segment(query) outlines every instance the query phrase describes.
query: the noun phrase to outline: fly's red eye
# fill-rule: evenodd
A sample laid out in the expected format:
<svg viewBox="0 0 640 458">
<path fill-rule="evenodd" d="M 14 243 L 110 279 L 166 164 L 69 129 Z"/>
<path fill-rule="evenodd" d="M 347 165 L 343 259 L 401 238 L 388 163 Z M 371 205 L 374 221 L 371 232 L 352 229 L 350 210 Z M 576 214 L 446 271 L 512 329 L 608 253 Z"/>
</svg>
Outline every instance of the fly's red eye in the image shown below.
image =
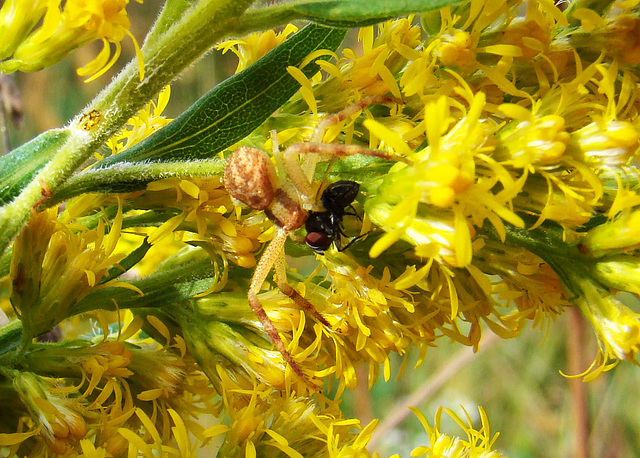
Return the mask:
<svg viewBox="0 0 640 458">
<path fill-rule="evenodd" d="M 308 245 L 315 251 L 322 252 L 326 251 L 331 245 L 331 240 L 327 234 L 323 232 L 309 232 L 306 236 L 305 240 Z"/>
</svg>

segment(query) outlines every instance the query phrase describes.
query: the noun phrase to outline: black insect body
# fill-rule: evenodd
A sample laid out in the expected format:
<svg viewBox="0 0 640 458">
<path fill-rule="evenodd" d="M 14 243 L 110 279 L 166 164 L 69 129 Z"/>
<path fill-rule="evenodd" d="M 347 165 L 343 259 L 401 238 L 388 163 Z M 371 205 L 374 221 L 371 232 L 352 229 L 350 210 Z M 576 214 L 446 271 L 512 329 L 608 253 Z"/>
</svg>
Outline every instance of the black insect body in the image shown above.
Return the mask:
<svg viewBox="0 0 640 458">
<path fill-rule="evenodd" d="M 322 194 L 321 201 L 325 211 L 310 211 L 304 227 L 307 231 L 306 242 L 316 253 L 323 254 L 334 243 L 338 251 L 342 251 L 349 247 L 358 237 L 351 239 L 347 245 L 342 246 L 341 236 L 346 236 L 343 230 L 342 223 L 344 215 L 356 215 L 355 210 L 351 204 L 355 199 L 359 191 L 359 184 L 353 181 L 341 180 L 329 185 Z"/>
</svg>

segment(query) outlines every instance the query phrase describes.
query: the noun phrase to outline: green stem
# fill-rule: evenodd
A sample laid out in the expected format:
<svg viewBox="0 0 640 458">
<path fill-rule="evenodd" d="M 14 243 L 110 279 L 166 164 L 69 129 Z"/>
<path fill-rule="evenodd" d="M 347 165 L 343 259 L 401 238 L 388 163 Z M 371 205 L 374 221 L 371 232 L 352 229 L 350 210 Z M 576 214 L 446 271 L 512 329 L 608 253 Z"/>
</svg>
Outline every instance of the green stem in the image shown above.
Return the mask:
<svg viewBox="0 0 640 458">
<path fill-rule="evenodd" d="M 139 82 L 138 66 L 136 61 L 130 62 L 121 72 L 68 126 L 69 136 L 59 148 L 55 155 L 13 201 L 0 209 L 0 252 L 4 252 L 48 190 L 55 190 L 101 145 L 119 130 L 136 112 L 185 68 L 205 53 L 215 43 L 227 35 L 240 16 L 254 0 L 204 0 L 196 3 L 180 17 L 163 33 L 150 32 L 155 39 L 147 41 L 143 50 L 145 65 L 145 79 Z M 88 114 L 98 115 L 102 121 L 87 131 L 85 121 Z M 161 27 L 166 27 L 166 17 Z"/>
<path fill-rule="evenodd" d="M 504 242 L 507 245 L 517 246 L 528 250 L 549 264 L 560 279 L 570 299 L 580 293 L 575 287 L 575 282 L 570 279 L 566 272 L 573 271 L 583 272 L 587 269 L 584 257 L 575 244 L 566 243 L 562 239 L 562 230 L 544 225 L 534 230 L 521 229 L 505 222 L 506 236 Z M 491 224 L 485 224 L 482 231 L 496 241 L 501 241 L 499 236 Z"/>
<path fill-rule="evenodd" d="M 126 282 L 142 290 L 143 295 L 129 289 L 117 286 L 97 289 L 74 305 L 69 312 L 69 316 L 94 310 L 101 309 L 109 310 L 143 308 L 147 307 L 156 308 L 165 306 L 174 302 L 183 300 L 208 290 L 216 280 L 220 267 L 211 260 L 206 252 L 203 250 L 198 252 L 193 252 L 181 263 L 168 270 L 160 271 L 142 278 Z"/>
<path fill-rule="evenodd" d="M 212 159 L 208 160 L 166 162 L 158 163 L 122 163 L 117 166 L 103 169 L 90 169 L 73 176 L 57 189 L 53 196 L 45 205 L 50 206 L 82 194 L 92 192 L 108 192 L 113 193 L 132 192 L 145 189 L 148 182 L 167 178 L 198 177 L 207 177 L 221 175 L 224 169 L 224 162 L 220 159 Z"/>
</svg>

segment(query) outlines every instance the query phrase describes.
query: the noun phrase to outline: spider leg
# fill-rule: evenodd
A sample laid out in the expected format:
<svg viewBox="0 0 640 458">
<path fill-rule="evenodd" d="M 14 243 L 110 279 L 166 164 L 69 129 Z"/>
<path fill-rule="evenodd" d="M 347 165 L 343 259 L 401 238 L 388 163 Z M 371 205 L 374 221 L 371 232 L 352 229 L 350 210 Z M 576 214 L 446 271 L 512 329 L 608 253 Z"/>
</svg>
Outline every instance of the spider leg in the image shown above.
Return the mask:
<svg viewBox="0 0 640 458">
<path fill-rule="evenodd" d="M 391 159 L 391 155 L 356 146 L 347 153 L 337 153 L 330 149 L 335 146 L 348 146 L 342 145 L 324 144 L 330 147 L 323 150 L 304 149 L 303 144 L 291 145 L 303 149 L 301 150 L 287 148 L 284 153 L 284 163 L 288 175 L 302 196 L 304 204 L 313 204 L 314 190 L 311 182 L 318 159 L 306 158 L 302 166 L 297 158 L 297 154 L 313 152 L 323 154 L 351 155 L 356 154 L 361 154 L 381 157 Z M 322 144 L 325 131 L 330 127 L 352 116 L 370 105 L 391 103 L 402 104 L 402 100 L 387 96 L 367 96 L 348 106 L 339 112 L 325 116 L 317 125 L 311 138 L 310 144 Z M 405 161 L 404 157 L 395 159 Z"/>
<path fill-rule="evenodd" d="M 322 143 L 326 130 L 330 127 L 354 115 L 368 106 L 374 104 L 383 104 L 390 103 L 403 104 L 402 100 L 386 96 L 365 96 L 359 101 L 351 104 L 339 112 L 327 115 L 318 123 L 311 138 L 311 143 Z M 309 181 L 312 180 L 319 158 L 310 157 L 306 157 L 301 168 Z"/>
<path fill-rule="evenodd" d="M 327 327 L 332 328 L 326 320 L 316 309 L 312 304 L 287 283 L 286 276 L 285 256 L 279 256 L 275 263 L 276 277 L 278 288 L 304 310 L 311 314 L 320 322 Z"/>
<path fill-rule="evenodd" d="M 330 127 L 338 123 L 360 111 L 370 105 L 375 104 L 395 103 L 402 104 L 402 101 L 393 97 L 383 96 L 367 96 L 358 101 L 344 108 L 342 111 L 332 114 L 326 116 L 318 123 L 313 135 L 311 141 L 318 143 L 322 142 L 325 131 Z"/>
<path fill-rule="evenodd" d="M 276 234 L 263 253 L 253 275 L 248 293 L 248 301 L 252 310 L 261 323 L 265 331 L 275 347 L 281 354 L 284 360 L 300 378 L 307 379 L 302 371 L 291 355 L 287 350 L 280 336 L 276 327 L 266 313 L 257 296 L 272 267 L 277 263 L 279 259 L 284 257 L 284 245 L 289 232 L 281 228 L 276 228 Z"/>
<path fill-rule="evenodd" d="M 314 203 L 313 200 L 316 194 L 314 187 L 305 174 L 298 159 L 298 155 L 312 153 L 339 156 L 349 156 L 358 154 L 389 159 L 394 159 L 399 161 L 408 162 L 405 158 L 381 151 L 374 150 L 356 145 L 333 144 L 321 143 L 297 143 L 289 146 L 284 152 L 284 163 L 287 170 L 288 177 L 293 184 L 300 195 L 304 204 Z"/>
</svg>

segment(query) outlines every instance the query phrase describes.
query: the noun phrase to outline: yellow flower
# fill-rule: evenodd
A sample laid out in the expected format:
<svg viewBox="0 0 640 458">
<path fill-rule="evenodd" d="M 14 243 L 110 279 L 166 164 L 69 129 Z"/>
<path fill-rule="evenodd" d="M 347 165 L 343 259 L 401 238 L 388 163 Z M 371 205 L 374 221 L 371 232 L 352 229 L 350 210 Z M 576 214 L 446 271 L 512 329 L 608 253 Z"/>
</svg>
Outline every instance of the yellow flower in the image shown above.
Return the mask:
<svg viewBox="0 0 640 458">
<path fill-rule="evenodd" d="M 504 127 L 501 133 L 501 143 L 509 155 L 503 159 L 517 168 L 529 167 L 531 171 L 535 170 L 532 166 L 546 166 L 558 164 L 566 149 L 570 136 L 564 129 L 565 119 L 558 115 L 549 115 L 537 117 L 529 116 L 527 111 L 518 106 L 504 104 L 499 107 L 502 112 L 514 117 L 519 116 L 514 111 L 525 111 L 527 119 L 522 119 L 513 126 Z"/>
<path fill-rule="evenodd" d="M 54 2 L 47 0 L 36 0 L 27 4 L 19 0 L 6 0 L 0 9 L 0 34 L 3 38 L 0 48 L 0 59 L 5 59 L 12 55 L 16 49 L 43 17 L 49 8 L 53 7 L 58 8 L 59 0 Z"/>
<path fill-rule="evenodd" d="M 263 231 L 259 225 L 240 224 L 232 213 L 230 217 L 222 216 L 233 207 L 228 193 L 223 188 L 221 177 L 197 178 L 188 179 L 170 178 L 148 183 L 146 191 L 132 196 L 132 203 L 139 209 L 156 209 L 167 208 L 176 209 L 181 212 L 168 219 L 156 229 L 150 232 L 148 242 L 154 245 L 174 232 L 189 231 L 179 238 L 184 242 L 195 241 L 204 242 L 212 245 L 216 251 L 223 251 L 231 261 L 243 267 L 252 267 L 255 263 L 254 251 L 260 246 L 257 239 Z"/>
<path fill-rule="evenodd" d="M 633 157 L 637 157 L 640 146 L 639 142 L 640 134 L 637 127 L 626 121 L 606 121 L 602 120 L 591 123 L 575 132 L 572 136 L 584 158 L 585 162 L 597 162 L 603 165 L 619 166 L 624 165 Z"/>
<path fill-rule="evenodd" d="M 282 42 L 290 35 L 298 30 L 297 27 L 291 24 L 287 24 L 283 31 L 278 33 L 272 30 L 260 33 L 252 33 L 240 39 L 227 40 L 216 46 L 224 54 L 230 50 L 239 58 L 239 62 L 235 72 L 238 73 L 248 67 Z"/>
<path fill-rule="evenodd" d="M 465 409 L 466 421 L 458 417 L 455 413 L 448 409 L 439 407 L 435 415 L 434 426 L 430 425 L 422 413 L 417 408 L 411 408 L 422 424 L 428 436 L 429 445 L 415 448 L 411 453 L 411 457 L 426 456 L 432 458 L 442 457 L 453 458 L 504 458 L 504 455 L 492 449 L 498 437 L 498 433 L 491 437 L 488 419 L 484 410 L 480 406 L 479 410 L 482 426 L 478 431 L 473 428 L 472 420 L 470 415 Z M 466 435 L 466 440 L 457 437 L 447 436 L 441 432 L 441 419 L 443 410 L 454 419 L 457 424 L 463 428 Z"/>
<path fill-rule="evenodd" d="M 320 67 L 334 77 L 319 86 L 315 91 L 316 97 L 323 101 L 328 112 L 336 111 L 344 107 L 348 100 L 358 100 L 367 95 L 384 95 L 390 93 L 395 97 L 401 98 L 401 93 L 395 75 L 403 69 L 409 59 L 418 54 L 414 49 L 420 45 L 420 29 L 412 25 L 411 18 L 405 18 L 383 23 L 377 26 L 378 34 L 374 33 L 374 26 L 361 28 L 358 35 L 358 39 L 362 44 L 362 50 L 345 48 L 341 59 L 338 65 L 327 62 L 319 62 Z"/>
<path fill-rule="evenodd" d="M 389 352 L 405 354 L 413 340 L 427 342 L 432 331 L 425 319 L 424 309 L 416 311 L 410 292 L 400 289 L 391 278 L 389 270 L 385 268 L 380 279 L 371 272 L 373 267 L 365 268 L 357 265 L 354 259 L 345 254 L 331 250 L 320 259 L 327 270 L 332 285 L 325 287 L 314 285 L 308 291 L 308 299 L 318 306 L 318 311 L 331 325 L 333 331 L 315 328 L 315 337 L 307 350 L 319 355 L 328 352 L 332 360 L 325 360 L 324 364 L 349 388 L 354 388 L 357 384 L 355 366 L 360 361 L 369 363 L 370 371 L 369 383 L 373 384 L 380 370 L 380 365 L 384 364 L 385 380 L 389 379 Z M 409 319 L 422 324 L 411 329 L 407 327 Z"/>
<path fill-rule="evenodd" d="M 30 428 L 29 433 L 18 430 L 15 434 L 0 435 L 0 444 L 19 444 L 23 442 L 31 447 L 37 444 L 37 435 L 40 431 L 46 444 L 58 453 L 105 452 L 117 456 L 134 446 L 141 450 L 166 448 L 170 438 L 179 439 L 178 449 L 187 450 L 198 441 L 187 441 L 186 428 L 197 434 L 201 430 L 188 419 L 197 415 L 203 420 L 209 415 L 219 415 L 219 405 L 214 404 L 215 390 L 186 352 L 184 341 L 178 336 L 172 336 L 167 327 L 155 317 L 148 317 L 148 331 L 153 330 L 158 336 L 167 339 L 164 346 L 138 332 L 144 321 L 138 317 L 132 320 L 128 327 L 117 335 L 97 336 L 102 342 L 94 344 L 84 338 L 69 340 L 58 345 L 41 345 L 28 354 L 27 361 L 34 369 L 59 374 L 65 378 L 50 379 L 39 377 L 28 372 L 10 374 L 31 419 L 27 415 L 21 421 Z M 156 412 L 151 418 L 145 415 L 143 411 Z"/>
<path fill-rule="evenodd" d="M 475 51 L 472 47 L 472 40 L 471 36 L 468 32 L 459 30 L 449 34 L 442 34 L 433 49 L 433 54 L 437 57 L 441 65 L 445 66 L 466 67 L 475 64 Z"/>
<path fill-rule="evenodd" d="M 215 295 L 197 298 L 186 304 L 172 308 L 171 313 L 183 326 L 184 338 L 189 349 L 210 379 L 218 389 L 222 389 L 227 378 L 233 379 L 244 388 L 254 385 L 252 380 L 259 380 L 271 386 L 282 389 L 295 382 L 298 392 L 306 390 L 304 382 L 295 378 L 291 381 L 290 372 L 285 373 L 285 365 L 279 352 L 270 348 L 270 344 L 254 331 L 260 327 L 259 322 L 246 303 L 246 296 L 234 298 L 228 294 L 223 298 L 219 298 Z M 284 332 L 297 325 L 301 313 L 293 309 L 287 297 L 278 297 L 272 292 L 260 294 L 260 300 L 278 329 Z M 295 359 L 299 350 L 291 346 L 288 349 Z"/>
<path fill-rule="evenodd" d="M 7 73 L 16 71 L 33 72 L 56 63 L 75 49 L 98 39 L 103 41 L 103 49 L 94 60 L 77 71 L 81 76 L 92 75 L 87 82 L 100 76 L 114 64 L 121 52 L 121 40 L 128 35 L 135 45 L 141 82 L 144 77 L 142 54 L 136 41 L 129 31 L 129 19 L 125 9 L 130 0 L 67 0 L 62 11 L 58 8 L 61 0 L 39 1 L 35 4 L 11 0 L 5 3 L 0 11 L 0 30 L 4 29 L 8 32 L 14 32 L 13 39 L 0 53 L 6 59 L 0 63 L 0 71 Z M 115 44 L 115 53 L 111 58 L 110 42 Z"/>
<path fill-rule="evenodd" d="M 628 210 L 621 213 L 614 218 L 588 231 L 581 242 L 582 250 L 594 257 L 600 256 L 610 251 L 630 251 L 640 246 L 640 211 L 636 210 Z"/>
<path fill-rule="evenodd" d="M 511 5 L 503 1 L 488 3 L 482 0 L 470 2 L 468 8 L 453 10 L 448 7 L 433 13 L 423 15 L 423 24 L 431 34 L 420 50 L 415 50 L 400 80 L 402 92 L 405 96 L 418 95 L 426 104 L 435 95 L 460 96 L 456 92 L 453 80 L 447 73 L 454 69 L 466 81 L 471 85 L 480 83 L 485 87 L 492 85 L 494 91 L 511 92 L 505 74 L 509 72 L 514 59 L 523 56 L 522 42 L 516 41 L 510 42 L 508 38 L 509 29 L 517 21 L 503 20 L 504 16 L 516 18 L 521 16 L 514 11 L 507 11 L 511 8 L 517 8 L 518 4 Z M 514 31 L 513 35 L 519 38 L 523 35 L 521 31 Z M 482 34 L 487 29 L 503 32 Z M 552 11 L 548 4 L 544 2 L 546 11 Z M 495 98 L 502 98 L 502 94 L 497 94 Z M 540 20 L 539 14 L 535 14 L 536 19 Z M 517 95 L 522 96 L 525 92 L 521 91 Z M 483 72 L 481 77 L 477 71 Z"/>
<path fill-rule="evenodd" d="M 509 209 L 510 200 L 518 194 L 524 183 L 523 179 L 515 180 L 509 172 L 489 157 L 492 148 L 490 123 L 479 119 L 485 103 L 482 93 L 478 93 L 472 99 L 467 115 L 451 126 L 455 121 L 450 113 L 449 100 L 442 98 L 425 106 L 425 118 L 434 120 L 427 124 L 428 147 L 414 154 L 408 154 L 412 164 L 398 166 L 386 176 L 380 190 L 380 196 L 367 202 L 366 209 L 371 220 L 388 232 L 372 246 L 371 254 L 374 258 L 400 238 L 412 243 L 421 256 L 435 257 L 455 267 L 464 267 L 471 262 L 474 227 L 481 227 L 486 219 L 497 228 L 499 233 L 504 233 L 502 219 L 520 228 L 524 225 L 520 217 Z M 394 140 L 395 133 L 374 123 L 365 123 L 375 135 L 393 146 L 402 140 Z M 502 188 L 495 192 L 498 182 Z"/>
<path fill-rule="evenodd" d="M 317 406 L 311 398 L 296 397 L 295 395 L 267 390 L 258 385 L 251 390 L 227 389 L 222 396 L 230 418 L 229 428 L 212 427 L 209 434 L 218 434 L 226 432 L 225 441 L 219 452 L 218 456 L 235 456 L 242 455 L 250 457 L 265 456 L 279 456 L 283 453 L 291 457 L 334 457 L 368 456 L 366 445 L 375 423 L 364 428 L 360 434 L 353 432 L 354 428 L 359 428 L 359 420 L 343 419 L 337 403 L 324 398 L 324 407 Z"/>
<path fill-rule="evenodd" d="M 179 413 L 172 409 L 167 409 L 160 425 L 156 425 L 154 417 L 149 417 L 142 408 L 135 408 L 135 423 L 127 427 L 118 428 L 117 433 L 125 439 L 124 447 L 117 451 L 122 454 L 128 452 L 128 456 L 137 456 L 140 452 L 145 456 L 151 456 L 162 453 L 189 458 L 197 456 L 186 426 L 185 420 Z M 144 426 L 143 433 L 138 427 Z M 135 427 L 136 422 L 139 426 Z"/>
<path fill-rule="evenodd" d="M 566 307 L 572 306 L 564 293 L 559 277 L 548 264 L 538 257 L 524 249 L 518 249 L 514 247 L 505 250 L 504 245 L 496 241 L 487 240 L 474 258 L 474 265 L 485 272 L 500 276 L 491 283 L 491 292 L 497 296 L 497 302 L 505 306 L 506 314 L 501 317 L 501 322 L 511 329 L 517 330 L 522 329 L 525 320 L 531 320 L 533 327 L 549 325 L 551 320 L 560 315 Z"/>
<path fill-rule="evenodd" d="M 640 18 L 636 15 L 629 14 L 617 16 L 610 26 L 612 31 L 611 50 L 613 54 L 618 54 L 623 61 L 631 65 L 636 65 L 640 64 Z M 621 44 L 621 48 L 616 48 L 617 44 Z"/>
<path fill-rule="evenodd" d="M 515 58 L 525 60 L 530 60 L 542 52 L 547 52 L 549 48 L 552 37 L 550 24 L 542 20 L 538 14 L 535 18 L 519 19 L 512 22 L 503 33 L 502 38 L 503 43 L 513 45 L 517 47 L 521 50 L 521 54 Z"/>
<path fill-rule="evenodd" d="M 640 19 L 635 11 L 631 8 L 623 2 L 619 2 L 618 7 L 611 10 L 605 17 L 601 17 L 599 13 L 591 9 L 583 8 L 577 8 L 573 16 L 580 20 L 584 30 L 588 31 L 588 45 L 604 51 L 609 55 L 620 59 L 624 62 L 634 66 L 640 63 Z M 582 44 L 582 40 L 578 37 L 578 43 Z"/>
<path fill-rule="evenodd" d="M 110 149 L 112 155 L 131 147 L 166 125 L 172 120 L 161 115 L 168 104 L 171 92 L 170 86 L 166 86 L 159 94 L 156 102 L 153 101 L 149 103 L 127 122 L 124 129 L 107 141 L 107 145 Z M 99 155 L 98 159 L 102 158 Z"/>
<path fill-rule="evenodd" d="M 127 367 L 130 364 L 132 357 L 131 351 L 127 350 L 122 342 L 114 341 L 103 341 L 92 349 L 93 355 L 81 363 L 83 370 L 87 372 L 90 376 L 97 376 L 98 380 L 104 377 L 127 377 L 133 374 Z"/>
<path fill-rule="evenodd" d="M 123 259 L 125 255 L 113 253 L 119 236 L 122 222 L 122 211 L 120 206 L 109 233 L 105 234 L 105 224 L 101 219 L 94 230 L 67 226 L 56 220 L 58 208 L 52 208 L 36 215 L 22 231 L 15 242 L 11 267 L 12 286 L 11 299 L 13 306 L 17 309 L 24 328 L 23 334 L 26 341 L 48 330 L 65 318 L 73 305 L 93 290 L 103 286 L 99 283 L 107 274 L 108 269 Z M 112 280 L 105 284 L 110 286 L 125 285 Z"/>
<path fill-rule="evenodd" d="M 610 293 L 597 285 L 592 278 L 586 277 L 573 270 L 568 269 L 567 273 L 573 285 L 579 288 L 579 294 L 573 300 L 580 309 L 582 313 L 589 321 L 595 330 L 599 345 L 599 351 L 597 357 L 588 369 L 583 373 L 574 376 L 583 376 L 585 381 L 593 380 L 602 372 L 610 370 L 622 360 L 634 361 L 640 347 L 640 315 L 631 310 Z"/>
<path fill-rule="evenodd" d="M 579 119 L 572 119 L 568 117 L 577 129 L 571 133 L 570 150 L 573 156 L 588 165 L 601 167 L 606 166 L 622 166 L 628 164 L 632 158 L 636 158 L 640 149 L 640 130 L 634 118 L 628 115 L 629 110 L 636 110 L 631 99 L 638 97 L 638 88 L 628 81 L 631 76 L 625 71 L 618 77 L 618 63 L 614 61 L 613 65 L 594 64 L 590 72 L 586 71 L 578 78 L 582 79 L 591 73 L 595 88 L 592 94 L 583 96 L 583 104 L 588 100 L 591 104 L 591 109 L 588 113 L 583 113 Z M 620 91 L 616 90 L 617 78 L 622 78 L 624 89 Z M 574 82 L 567 84 L 567 89 L 575 86 Z"/>
<path fill-rule="evenodd" d="M 78 440 L 83 438 L 87 431 L 87 425 L 84 416 L 86 409 L 85 403 L 79 399 L 65 396 L 64 383 L 54 379 L 37 376 L 29 372 L 15 372 L 13 379 L 15 388 L 20 399 L 27 409 L 33 422 L 40 431 L 42 438 L 52 452 L 62 455 L 68 452 Z"/>
<path fill-rule="evenodd" d="M 627 291 L 640 296 L 640 266 L 636 259 L 631 254 L 618 254 L 620 255 L 608 256 L 603 259 L 599 259 L 592 268 L 591 271 L 594 278 L 604 285 L 616 291 Z"/>
</svg>

